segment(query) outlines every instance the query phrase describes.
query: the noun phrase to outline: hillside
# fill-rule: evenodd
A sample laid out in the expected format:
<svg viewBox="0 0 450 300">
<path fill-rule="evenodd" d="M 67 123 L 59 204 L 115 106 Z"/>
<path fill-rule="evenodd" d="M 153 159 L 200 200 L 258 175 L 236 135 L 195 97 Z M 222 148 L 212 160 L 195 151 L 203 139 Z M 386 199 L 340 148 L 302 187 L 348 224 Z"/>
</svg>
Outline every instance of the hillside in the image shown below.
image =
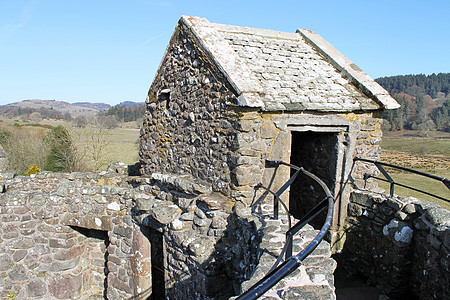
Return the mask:
<svg viewBox="0 0 450 300">
<path fill-rule="evenodd" d="M 403 106 L 400 109 L 387 111 L 383 117 L 386 121 L 384 124 L 384 130 L 401 130 L 405 129 L 414 130 L 425 132 L 432 130 L 437 130 L 450 132 L 450 73 L 438 73 L 440 74 L 425 75 L 421 74 L 417 75 L 405 75 L 386 77 L 375 79 L 381 85 Z"/>
<path fill-rule="evenodd" d="M 0 106 L 0 115 L 12 117 L 18 116 L 24 114 L 30 114 L 34 112 L 38 112 L 41 114 L 58 118 L 68 114 L 73 118 L 79 116 L 84 116 L 95 115 L 100 112 L 108 109 L 110 106 L 109 104 L 99 103 L 80 102 L 76 103 L 70 103 L 62 101 L 50 100 L 31 99 Z"/>
</svg>

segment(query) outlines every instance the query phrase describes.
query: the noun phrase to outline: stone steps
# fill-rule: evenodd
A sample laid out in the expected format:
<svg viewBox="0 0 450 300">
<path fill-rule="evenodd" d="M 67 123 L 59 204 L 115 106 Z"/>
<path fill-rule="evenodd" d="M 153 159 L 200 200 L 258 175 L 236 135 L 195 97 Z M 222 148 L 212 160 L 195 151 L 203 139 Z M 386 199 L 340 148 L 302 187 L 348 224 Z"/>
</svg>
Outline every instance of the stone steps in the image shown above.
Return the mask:
<svg viewBox="0 0 450 300">
<path fill-rule="evenodd" d="M 334 291 L 334 282 L 333 273 L 337 263 L 331 257 L 331 251 L 329 243 L 322 241 L 319 245 L 304 261 L 300 267 L 282 280 L 268 291 L 261 299 L 336 299 Z M 268 204 L 264 204 L 256 209 L 260 212 L 257 214 L 263 217 L 263 225 L 260 230 L 262 237 L 262 241 L 260 245 L 260 256 L 259 263 L 250 279 L 242 283 L 242 291 L 246 291 L 263 277 L 265 276 L 279 256 L 285 243 L 285 234 L 288 229 L 287 214 L 280 213 L 278 221 L 272 218 L 272 205 Z M 307 246 L 319 232 L 309 225 L 306 225 L 301 231 L 294 236 L 294 240 L 293 253 L 296 254 Z M 292 226 L 299 220 L 292 219 Z"/>
</svg>

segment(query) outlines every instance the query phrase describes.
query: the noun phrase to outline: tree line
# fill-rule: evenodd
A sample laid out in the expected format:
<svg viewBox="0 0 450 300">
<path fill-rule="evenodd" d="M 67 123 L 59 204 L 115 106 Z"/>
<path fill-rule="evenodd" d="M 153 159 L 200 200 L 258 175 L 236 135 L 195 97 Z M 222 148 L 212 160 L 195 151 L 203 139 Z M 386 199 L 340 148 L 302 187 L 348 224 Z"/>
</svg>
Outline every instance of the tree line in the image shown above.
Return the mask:
<svg viewBox="0 0 450 300">
<path fill-rule="evenodd" d="M 385 111 L 383 117 L 385 121 L 383 124 L 384 130 L 418 130 L 424 133 L 435 130 L 450 132 L 450 120 L 449 116 L 450 104 L 450 73 L 440 73 L 426 76 L 422 74 L 414 75 L 394 76 L 375 79 L 381 85 L 397 100 L 401 106 L 399 109 Z"/>
<path fill-rule="evenodd" d="M 145 104 L 138 104 L 130 107 L 119 105 L 113 106 L 111 107 L 107 110 L 98 114 L 101 116 L 115 116 L 116 120 L 120 122 L 128 122 L 135 121 L 141 118 L 145 114 L 146 108 Z"/>
<path fill-rule="evenodd" d="M 415 96 L 419 94 L 431 96 L 433 98 L 438 98 L 440 93 L 447 95 L 450 93 L 450 73 L 442 73 L 434 74 L 429 75 L 420 74 L 416 75 L 402 75 L 379 78 L 375 80 L 392 95 L 398 94 L 403 92 Z"/>
</svg>

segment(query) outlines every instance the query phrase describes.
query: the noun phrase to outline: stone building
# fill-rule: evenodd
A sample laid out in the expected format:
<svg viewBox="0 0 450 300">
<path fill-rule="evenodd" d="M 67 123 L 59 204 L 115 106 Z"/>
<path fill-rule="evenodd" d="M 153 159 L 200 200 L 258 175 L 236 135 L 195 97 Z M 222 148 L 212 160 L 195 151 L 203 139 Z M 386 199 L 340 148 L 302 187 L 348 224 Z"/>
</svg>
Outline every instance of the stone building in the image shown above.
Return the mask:
<svg viewBox="0 0 450 300">
<path fill-rule="evenodd" d="M 399 106 L 384 90 L 318 35 L 307 30 L 290 33 L 214 24 L 202 18 L 182 17 L 175 31 L 149 93 L 147 109 L 141 134 L 140 163 L 132 166 L 113 162 L 106 171 L 87 173 L 61 173 L 43 172 L 24 177 L 0 171 L 0 299 L 228 299 L 241 294 L 266 274 L 282 253 L 288 217 L 281 211 L 278 219 L 273 218 L 273 201 L 262 186 L 275 191 L 291 176 L 287 166 L 275 167 L 266 160 L 281 160 L 301 166 L 322 178 L 336 196 L 335 215 L 330 242 L 322 241 L 298 268 L 264 294 L 263 299 L 336 299 L 334 280 L 335 260 L 331 258 L 332 250 L 341 250 L 344 228 L 348 238 L 342 253 L 347 254 L 353 271 L 363 272 L 387 294 L 403 300 L 406 291 L 425 299 L 448 299 L 450 235 L 450 212 L 433 204 L 410 198 L 391 197 L 373 193 L 375 185 L 364 180 L 364 174 L 376 172 L 368 165 L 353 162 L 354 156 L 377 159 L 380 152 L 381 130 L 381 112 Z M 283 196 L 293 214 L 298 218 L 324 197 L 317 185 L 301 177 Z M 319 231 L 307 224 L 294 238 L 293 252 L 297 253 L 306 248 Z"/>
<path fill-rule="evenodd" d="M 141 133 L 140 157 L 143 164 L 142 173 L 148 175 L 158 173 L 190 175 L 193 179 L 211 184 L 213 190 L 232 203 L 240 202 L 246 207 L 256 198 L 265 197 L 264 191 L 256 189 L 260 184 L 275 191 L 291 177 L 289 167 L 274 168 L 266 166 L 266 160 L 280 160 L 301 166 L 322 178 L 337 197 L 332 233 L 333 243 L 338 240 L 346 217 L 351 185 L 345 183 L 362 184 L 363 173 L 374 172 L 362 164 L 353 166 L 354 156 L 377 159 L 380 153 L 382 112 L 386 109 L 399 108 L 398 103 L 371 78 L 320 36 L 311 30 L 301 29 L 291 33 L 211 23 L 205 18 L 183 16 L 178 23 L 148 94 L 146 115 Z M 299 185 L 294 185 L 282 197 L 289 205 L 291 212 L 298 218 L 315 206 L 320 197 L 314 184 L 303 177 Z"/>
</svg>

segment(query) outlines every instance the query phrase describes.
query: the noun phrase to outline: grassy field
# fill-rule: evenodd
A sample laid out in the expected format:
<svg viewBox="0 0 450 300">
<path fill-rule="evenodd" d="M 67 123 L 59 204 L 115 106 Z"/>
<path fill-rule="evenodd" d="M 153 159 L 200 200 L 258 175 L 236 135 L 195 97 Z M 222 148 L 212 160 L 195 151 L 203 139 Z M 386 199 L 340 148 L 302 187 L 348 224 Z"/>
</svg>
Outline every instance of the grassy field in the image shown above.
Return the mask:
<svg viewBox="0 0 450 300">
<path fill-rule="evenodd" d="M 119 161 L 129 164 L 133 164 L 139 161 L 139 156 L 138 154 L 139 148 L 138 140 L 139 138 L 139 129 L 129 128 L 117 128 L 112 130 L 110 135 L 107 137 L 109 143 L 107 146 L 105 153 L 105 159 L 110 162 Z"/>
<path fill-rule="evenodd" d="M 414 137 L 414 133 L 388 133 L 383 136 L 381 161 L 413 169 L 446 178 L 450 178 L 450 134 L 441 133 L 435 134 L 431 138 Z M 450 192 L 443 183 L 435 180 L 429 179 L 425 177 L 387 168 L 388 172 L 396 182 L 404 184 L 438 195 L 450 200 Z M 407 196 L 412 196 L 422 200 L 435 202 L 450 210 L 450 202 L 448 202 L 404 188 L 395 186 L 395 194 Z M 390 185 L 380 181 L 379 185 L 388 191 Z"/>
</svg>

